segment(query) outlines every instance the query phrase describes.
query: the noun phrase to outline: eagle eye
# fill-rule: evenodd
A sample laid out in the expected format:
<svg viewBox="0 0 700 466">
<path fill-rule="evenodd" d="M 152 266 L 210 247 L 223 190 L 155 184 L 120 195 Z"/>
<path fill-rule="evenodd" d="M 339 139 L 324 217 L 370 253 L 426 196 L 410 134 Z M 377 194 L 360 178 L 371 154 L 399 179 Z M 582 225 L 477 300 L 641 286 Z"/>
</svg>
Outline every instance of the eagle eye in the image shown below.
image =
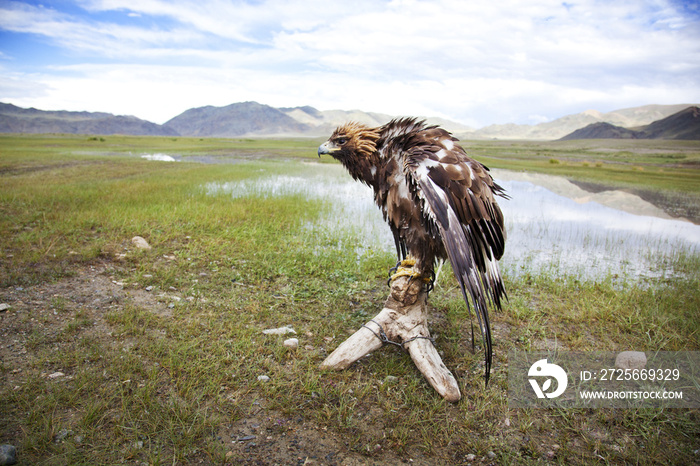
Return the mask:
<svg viewBox="0 0 700 466">
<path fill-rule="evenodd" d="M 347 142 L 347 138 L 345 138 L 341 137 L 336 140 L 338 145 L 343 145 Z"/>
</svg>

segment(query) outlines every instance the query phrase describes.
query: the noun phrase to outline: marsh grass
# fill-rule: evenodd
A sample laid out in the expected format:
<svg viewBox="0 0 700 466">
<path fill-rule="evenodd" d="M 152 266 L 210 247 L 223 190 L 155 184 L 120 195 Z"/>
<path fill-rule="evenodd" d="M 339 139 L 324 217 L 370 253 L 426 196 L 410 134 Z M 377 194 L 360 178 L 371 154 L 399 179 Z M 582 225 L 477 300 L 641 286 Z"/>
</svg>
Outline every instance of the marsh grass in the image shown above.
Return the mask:
<svg viewBox="0 0 700 466">
<path fill-rule="evenodd" d="M 495 361 L 491 384 L 485 389 L 480 341 L 472 354 L 468 314 L 447 264 L 431 297 L 431 330 L 445 362 L 459 380 L 464 399 L 453 405 L 441 400 L 418 373 L 407 354 L 388 346 L 339 373 L 321 372 L 317 367 L 329 352 L 379 310 L 387 294 L 385 273 L 395 259 L 381 248 L 365 247 L 364 231 L 342 232 L 322 227 L 334 207 L 332 200 L 298 191 L 269 196 L 259 192 L 205 188 L 235 183 L 238 188 L 262 176 L 302 176 L 290 159 L 314 144 L 307 142 L 230 141 L 147 138 L 4 137 L 2 152 L 0 295 L 12 308 L 2 314 L 0 441 L 17 445 L 23 464 L 90 464 L 295 463 L 308 457 L 322 463 L 330 458 L 390 464 L 411 459 L 425 464 L 463 464 L 473 454 L 473 463 L 688 464 L 698 461 L 700 422 L 697 410 L 651 409 L 625 410 L 561 410 L 509 409 L 506 401 L 508 349 L 685 350 L 699 350 L 700 269 L 697 255 L 685 251 L 664 259 L 684 274 L 640 283 L 616 276 L 594 281 L 552 273 L 518 273 L 505 276 L 509 299 L 502 312 L 494 312 Z M 238 143 L 239 163 L 214 165 L 145 161 L 132 154 L 158 151 L 199 156 L 228 153 Z M 301 343 L 296 351 L 281 346 L 284 337 L 261 334 L 263 329 L 292 324 Z M 136 250 L 129 239 L 137 234 L 147 238 L 153 250 Z M 238 440 L 253 431 L 256 447 Z"/>
</svg>

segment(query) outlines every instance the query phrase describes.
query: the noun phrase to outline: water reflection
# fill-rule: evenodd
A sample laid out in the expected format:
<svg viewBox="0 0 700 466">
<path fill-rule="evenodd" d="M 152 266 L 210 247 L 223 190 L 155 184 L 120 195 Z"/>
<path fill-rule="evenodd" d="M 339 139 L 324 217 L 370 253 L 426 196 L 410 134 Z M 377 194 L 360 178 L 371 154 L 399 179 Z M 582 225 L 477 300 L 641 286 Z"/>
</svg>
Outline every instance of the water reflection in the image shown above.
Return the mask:
<svg viewBox="0 0 700 466">
<path fill-rule="evenodd" d="M 634 214 L 604 206 L 596 202 L 580 203 L 529 182 L 519 181 L 497 180 L 513 197 L 509 200 L 500 201 L 506 220 L 508 235 L 506 256 L 502 262 L 505 269 L 515 273 L 528 268 L 555 273 L 565 273 L 583 277 L 596 278 L 610 274 L 644 277 L 673 276 L 673 270 L 668 270 L 668 260 L 683 252 L 697 253 L 700 245 L 700 227 L 689 222 Z"/>
<path fill-rule="evenodd" d="M 505 274 L 538 273 L 568 274 L 584 279 L 598 279 L 613 274 L 630 277 L 649 277 L 672 276 L 674 272 L 668 268 L 669 259 L 684 253 L 697 254 L 700 247 L 700 226 L 683 221 L 632 214 L 604 206 L 596 202 L 578 202 L 529 181 L 520 181 L 512 172 L 494 171 L 495 177 L 511 196 L 511 200 L 498 200 L 505 214 L 508 237 L 501 267 Z M 319 220 L 305 227 L 304 233 L 317 240 L 315 247 L 345 249 L 350 242 L 358 254 L 374 250 L 394 253 L 394 245 L 390 232 L 373 202 L 371 189 L 354 180 L 338 165 L 311 164 L 295 175 L 268 176 L 231 183 L 211 183 L 206 186 L 208 192 L 225 192 L 234 197 L 270 197 L 298 195 L 326 202 L 328 207 Z"/>
<path fill-rule="evenodd" d="M 394 251 L 393 239 L 390 232 L 372 198 L 372 190 L 361 183 L 353 181 L 340 165 L 306 164 L 305 169 L 294 175 L 276 175 L 225 183 L 210 183 L 205 186 L 207 194 L 222 193 L 230 194 L 233 198 L 250 197 L 264 198 L 298 195 L 310 199 L 315 199 L 324 203 L 326 207 L 320 217 L 315 221 L 304 226 L 303 234 L 314 239 L 310 242 L 317 248 L 333 248 L 343 253 L 347 247 L 353 248 L 358 255 L 374 251 L 379 252 Z"/>
<path fill-rule="evenodd" d="M 159 153 L 156 153 L 152 154 L 147 154 L 141 155 L 141 158 L 148 160 L 154 161 L 158 161 L 173 162 L 178 161 L 172 156 L 167 154 Z"/>
</svg>

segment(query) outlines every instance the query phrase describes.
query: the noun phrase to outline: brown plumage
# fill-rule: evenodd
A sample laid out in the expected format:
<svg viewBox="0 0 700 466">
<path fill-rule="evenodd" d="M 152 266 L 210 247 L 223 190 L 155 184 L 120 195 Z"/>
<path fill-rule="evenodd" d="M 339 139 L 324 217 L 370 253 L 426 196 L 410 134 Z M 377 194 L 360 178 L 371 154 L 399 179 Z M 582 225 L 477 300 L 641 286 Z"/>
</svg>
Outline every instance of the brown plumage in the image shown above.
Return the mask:
<svg viewBox="0 0 700 466">
<path fill-rule="evenodd" d="M 506 236 L 503 215 L 493 195 L 505 196 L 502 188 L 495 183 L 484 165 L 469 157 L 453 136 L 443 129 L 412 118 L 394 120 L 374 129 L 355 122 L 338 127 L 327 141 L 319 147 L 318 155 L 329 154 L 342 163 L 353 178 L 373 188 L 375 200 L 394 235 L 399 261 L 409 255 L 416 259 L 415 269 L 426 277 L 432 277 L 436 259 L 449 259 L 468 307 L 473 305 L 484 340 L 486 371 L 485 377 L 488 382 L 492 357 L 492 345 L 487 300 L 500 309 L 501 299 L 505 293 L 497 262 L 503 255 Z"/>
</svg>

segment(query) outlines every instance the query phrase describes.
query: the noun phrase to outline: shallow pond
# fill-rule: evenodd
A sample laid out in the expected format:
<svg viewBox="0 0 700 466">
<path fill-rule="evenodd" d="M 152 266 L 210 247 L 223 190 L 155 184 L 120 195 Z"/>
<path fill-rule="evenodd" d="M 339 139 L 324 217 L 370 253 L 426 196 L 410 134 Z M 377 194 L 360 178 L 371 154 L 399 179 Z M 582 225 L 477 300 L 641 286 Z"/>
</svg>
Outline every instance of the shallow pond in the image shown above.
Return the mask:
<svg viewBox="0 0 700 466">
<path fill-rule="evenodd" d="M 154 153 L 152 154 L 144 154 L 140 156 L 142 158 L 148 160 L 154 161 L 173 162 L 177 161 L 179 160 L 170 155 L 162 153 Z"/>
<path fill-rule="evenodd" d="M 582 279 L 599 279 L 610 275 L 630 278 L 671 277 L 676 273 L 668 264 L 680 255 L 697 254 L 700 250 L 700 226 L 684 221 L 626 212 L 581 197 L 581 191 L 562 178 L 549 177 L 526 180 L 516 172 L 494 171 L 494 178 L 507 190 L 510 200 L 498 199 L 505 216 L 508 236 L 505 255 L 501 262 L 501 268 L 505 274 L 546 273 L 557 275 L 572 275 Z M 289 175 L 267 175 L 262 172 L 259 178 L 227 183 L 210 183 L 204 188 L 210 193 L 227 193 L 234 197 L 270 197 L 298 195 L 327 202 L 328 208 L 318 221 L 305 226 L 304 234 L 319 238 L 318 247 L 345 249 L 352 246 L 358 255 L 373 251 L 395 252 L 392 236 L 373 200 L 370 188 L 352 180 L 341 166 L 325 164 L 304 164 L 304 168 Z M 619 203 L 629 210 L 655 213 L 655 208 L 630 195 L 618 195 L 618 199 L 608 193 L 600 199 L 611 204 Z"/>
</svg>

